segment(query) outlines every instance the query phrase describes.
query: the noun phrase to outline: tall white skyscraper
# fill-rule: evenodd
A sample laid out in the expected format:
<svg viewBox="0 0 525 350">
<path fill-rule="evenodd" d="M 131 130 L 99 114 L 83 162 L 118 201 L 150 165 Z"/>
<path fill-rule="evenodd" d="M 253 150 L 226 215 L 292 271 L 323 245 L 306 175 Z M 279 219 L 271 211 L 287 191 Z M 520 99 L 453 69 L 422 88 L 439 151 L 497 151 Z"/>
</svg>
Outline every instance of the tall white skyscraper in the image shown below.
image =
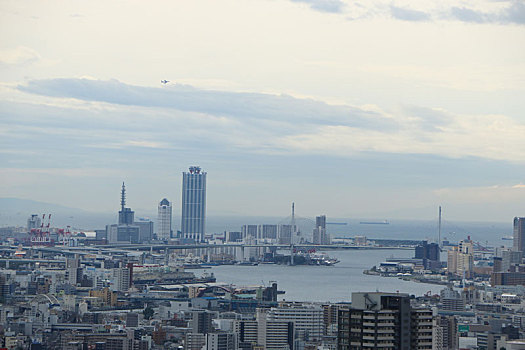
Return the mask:
<svg viewBox="0 0 525 350">
<path fill-rule="evenodd" d="M 200 167 L 196 166 L 189 167 L 189 172 L 183 172 L 182 195 L 182 210 L 181 227 L 182 237 L 186 239 L 192 239 L 198 242 L 204 240 L 205 230 L 206 204 L 206 172 L 202 172 Z"/>
<path fill-rule="evenodd" d="M 167 240 L 171 237 L 172 225 L 172 206 L 170 202 L 165 198 L 159 203 L 158 209 L 157 230 L 157 238 L 160 240 Z"/>
</svg>

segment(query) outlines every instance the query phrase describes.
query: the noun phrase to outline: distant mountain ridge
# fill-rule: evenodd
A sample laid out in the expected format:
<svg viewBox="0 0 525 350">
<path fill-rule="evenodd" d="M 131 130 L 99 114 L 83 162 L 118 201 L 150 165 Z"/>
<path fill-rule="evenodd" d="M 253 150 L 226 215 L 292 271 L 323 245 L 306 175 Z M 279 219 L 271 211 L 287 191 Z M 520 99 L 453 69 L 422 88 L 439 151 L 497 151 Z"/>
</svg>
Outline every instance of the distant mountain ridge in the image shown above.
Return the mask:
<svg viewBox="0 0 525 350">
<path fill-rule="evenodd" d="M 111 212 L 100 213 L 87 211 L 56 204 L 16 198 L 0 198 L 0 227 L 11 226 L 26 226 L 28 217 L 32 214 L 52 214 L 51 226 L 64 228 L 68 225 L 77 230 L 85 230 L 104 229 L 106 225 L 116 223 L 118 219 L 118 208 Z M 427 239 L 435 240 L 437 236 L 437 218 L 433 220 L 395 219 L 389 216 L 361 218 L 357 216 L 350 218 L 329 217 L 329 221 L 336 222 L 344 222 L 348 225 L 328 225 L 328 232 L 334 237 L 352 237 L 356 235 L 363 235 L 374 238 L 395 239 Z M 449 220 L 445 217 L 443 224 L 443 237 L 456 241 L 471 235 L 473 239 L 483 242 L 488 241 L 496 245 L 502 245 L 501 237 L 512 235 L 512 221 L 500 222 L 476 222 Z M 237 215 L 223 216 L 209 214 L 207 218 L 206 228 L 208 232 L 241 231 L 241 226 L 245 224 L 284 224 L 290 222 L 290 218 L 263 216 Z M 311 236 L 314 223 L 313 218 L 308 218 L 296 216 L 297 223 L 304 235 Z M 374 221 L 381 219 L 389 219 L 389 225 L 361 225 L 359 221 L 370 220 Z M 180 230 L 180 211 L 176 208 L 173 214 L 173 231 Z M 134 218 L 149 216 L 155 223 L 157 215 L 136 210 Z"/>
<path fill-rule="evenodd" d="M 58 227 L 64 227 L 69 225 L 73 227 L 86 228 L 92 229 L 97 228 L 104 228 L 106 224 L 112 223 L 116 221 L 116 213 L 98 213 L 86 211 L 78 208 L 67 207 L 63 205 L 26 199 L 14 198 L 0 198 L 0 226 L 26 226 L 28 217 L 32 214 L 52 214 L 51 221 L 51 226 Z"/>
<path fill-rule="evenodd" d="M 35 211 L 40 212 L 43 210 L 48 209 L 51 211 L 71 211 L 86 212 L 85 210 L 74 208 L 52 203 L 38 201 L 26 199 L 14 198 L 0 198 L 0 212 L 19 211 Z"/>
</svg>

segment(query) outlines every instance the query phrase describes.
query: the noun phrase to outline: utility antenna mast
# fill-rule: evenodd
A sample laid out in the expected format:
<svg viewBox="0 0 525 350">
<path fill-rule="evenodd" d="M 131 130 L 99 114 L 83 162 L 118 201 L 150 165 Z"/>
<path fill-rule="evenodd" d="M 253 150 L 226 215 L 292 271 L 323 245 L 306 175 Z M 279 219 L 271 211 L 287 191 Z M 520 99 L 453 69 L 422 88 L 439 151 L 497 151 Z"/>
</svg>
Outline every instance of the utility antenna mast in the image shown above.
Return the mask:
<svg viewBox="0 0 525 350">
<path fill-rule="evenodd" d="M 295 209 L 294 202 L 292 202 L 292 211 L 291 224 L 290 245 L 290 265 L 294 265 L 294 241 L 296 234 L 295 215 Z"/>
<path fill-rule="evenodd" d="M 295 219 L 295 215 L 294 202 L 292 202 L 292 217 L 291 221 L 292 229 L 294 233 L 296 232 Z"/>
<path fill-rule="evenodd" d="M 121 196 L 121 208 L 122 212 L 124 212 L 125 204 L 125 186 L 124 181 L 122 185 Z"/>
<path fill-rule="evenodd" d="M 441 237 L 442 219 L 442 209 L 440 205 L 439 208 L 439 213 L 438 230 L 438 245 L 440 249 L 442 247 L 441 242 Z"/>
</svg>

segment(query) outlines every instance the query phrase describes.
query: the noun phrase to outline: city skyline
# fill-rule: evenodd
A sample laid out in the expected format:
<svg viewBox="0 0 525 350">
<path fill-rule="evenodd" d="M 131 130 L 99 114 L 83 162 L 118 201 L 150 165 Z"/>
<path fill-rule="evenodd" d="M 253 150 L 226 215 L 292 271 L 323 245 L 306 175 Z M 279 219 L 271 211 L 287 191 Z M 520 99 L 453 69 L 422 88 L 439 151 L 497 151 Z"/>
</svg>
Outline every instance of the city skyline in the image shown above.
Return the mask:
<svg viewBox="0 0 525 350">
<path fill-rule="evenodd" d="M 1 39 L 0 50 L 0 136 L 0 191 L 2 198 L 18 198 L 55 203 L 90 211 L 112 212 L 114 187 L 124 179 L 135 190 L 134 209 L 155 208 L 160 198 L 178 198 L 181 190 L 177 175 L 189 164 L 198 163 L 214 176 L 209 184 L 209 214 L 281 216 L 293 200 L 300 205 L 302 215 L 312 217 L 323 211 L 334 217 L 434 218 L 437 206 L 447 208 L 447 218 L 474 221 L 506 221 L 525 212 L 525 120 L 524 111 L 525 49 L 515 43 L 524 42 L 525 7 L 521 2 L 478 0 L 466 3 L 452 0 L 442 2 L 397 0 L 358 4 L 348 1 L 296 0 L 224 2 L 204 1 L 185 3 L 161 1 L 154 6 L 138 3 L 122 8 L 97 1 L 66 6 L 59 2 L 6 2 L 0 6 Z"/>
<path fill-rule="evenodd" d="M 5 0 L 0 2 L 0 318 L 0 349 L 195 350 L 274 350 L 375 349 L 525 349 L 525 44 L 525 0 L 251 0 L 139 1 Z"/>
</svg>

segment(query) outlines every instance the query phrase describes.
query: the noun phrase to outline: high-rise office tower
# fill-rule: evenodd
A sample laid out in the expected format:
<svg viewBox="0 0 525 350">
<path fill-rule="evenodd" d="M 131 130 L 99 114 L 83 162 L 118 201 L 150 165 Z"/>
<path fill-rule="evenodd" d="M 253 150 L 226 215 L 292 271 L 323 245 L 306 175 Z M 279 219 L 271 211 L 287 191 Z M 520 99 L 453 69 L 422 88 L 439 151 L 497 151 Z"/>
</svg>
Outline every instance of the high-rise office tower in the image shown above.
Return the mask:
<svg viewBox="0 0 525 350">
<path fill-rule="evenodd" d="M 424 241 L 417 246 L 416 245 L 415 252 L 415 259 L 422 259 L 425 269 L 434 270 L 438 270 L 441 268 L 440 255 L 440 249 L 438 243 L 429 243 L 426 241 Z"/>
<path fill-rule="evenodd" d="M 326 215 L 316 216 L 316 225 L 313 231 L 313 243 L 321 245 L 330 244 L 330 240 L 328 235 L 326 231 Z"/>
<path fill-rule="evenodd" d="M 263 224 L 264 225 L 259 225 L 259 238 L 264 239 L 277 239 L 277 235 L 278 229 L 277 225 L 273 225 Z"/>
<path fill-rule="evenodd" d="M 523 251 L 514 250 L 514 248 L 509 248 L 504 247 L 497 249 L 498 251 L 495 257 L 500 257 L 501 261 L 501 272 L 509 272 L 513 266 L 517 264 L 521 264 L 523 255 Z M 495 273 L 499 271 L 494 270 Z"/>
<path fill-rule="evenodd" d="M 316 227 L 320 227 L 324 229 L 326 229 L 326 215 L 316 216 Z"/>
<path fill-rule="evenodd" d="M 143 243 L 151 241 L 153 237 L 153 230 L 154 224 L 150 219 L 146 218 L 140 218 L 136 221 L 134 221 L 133 226 L 137 226 L 139 229 L 139 235 L 138 239 L 139 243 Z"/>
<path fill-rule="evenodd" d="M 157 232 L 157 238 L 160 240 L 167 240 L 171 237 L 172 225 L 172 206 L 170 202 L 165 198 L 159 203 L 158 209 Z"/>
<path fill-rule="evenodd" d="M 293 225 L 281 224 L 278 227 L 278 240 L 279 244 L 288 244 L 288 245 L 292 243 L 293 229 Z"/>
<path fill-rule="evenodd" d="M 256 241 L 258 237 L 258 225 L 242 225 L 241 229 L 243 240 L 247 243 L 251 244 L 256 243 Z"/>
<path fill-rule="evenodd" d="M 30 229 L 36 229 L 40 228 L 41 224 L 41 220 L 38 214 L 32 214 L 27 221 L 27 230 L 30 231 L 32 230 Z"/>
<path fill-rule="evenodd" d="M 189 167 L 189 172 L 183 172 L 182 195 L 182 207 L 181 230 L 183 238 L 197 241 L 203 241 L 205 233 L 206 203 L 206 172 L 202 172 L 200 167 L 196 166 Z"/>
<path fill-rule="evenodd" d="M 515 217 L 513 223 L 513 250 L 515 251 L 519 251 L 524 252 L 525 250 L 525 217 Z"/>
</svg>

